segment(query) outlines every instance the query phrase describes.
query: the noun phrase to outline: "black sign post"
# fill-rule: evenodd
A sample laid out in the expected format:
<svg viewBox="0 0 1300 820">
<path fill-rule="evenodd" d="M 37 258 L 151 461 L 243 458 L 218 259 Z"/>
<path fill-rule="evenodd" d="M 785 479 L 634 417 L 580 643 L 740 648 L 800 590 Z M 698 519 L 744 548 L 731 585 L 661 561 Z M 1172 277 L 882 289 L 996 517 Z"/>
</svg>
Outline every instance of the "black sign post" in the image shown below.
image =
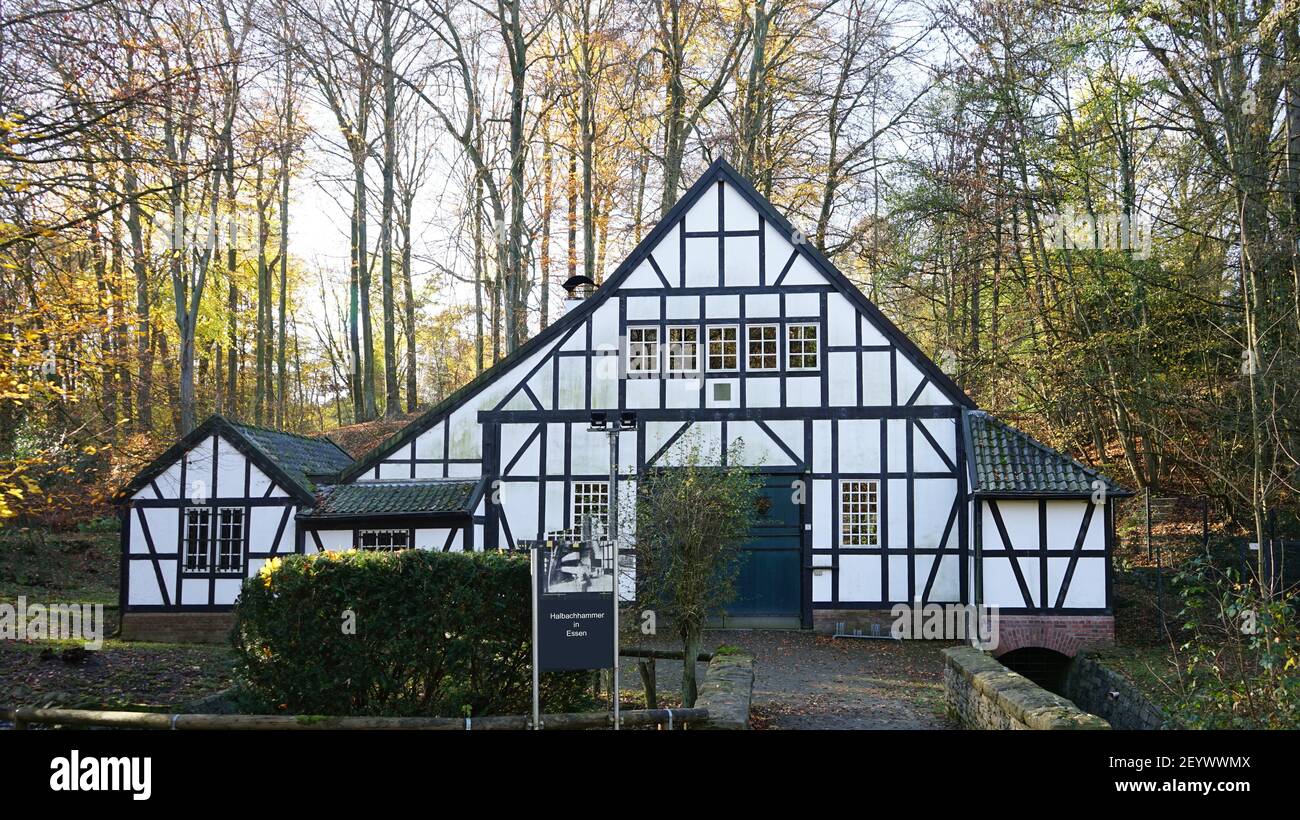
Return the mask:
<svg viewBox="0 0 1300 820">
<path fill-rule="evenodd" d="M 617 656 L 616 590 L 617 582 L 615 547 L 612 541 L 599 541 L 589 538 L 580 541 L 545 542 L 532 548 L 533 612 L 534 726 L 538 727 L 540 716 L 539 672 L 564 671 L 614 668 Z"/>
</svg>

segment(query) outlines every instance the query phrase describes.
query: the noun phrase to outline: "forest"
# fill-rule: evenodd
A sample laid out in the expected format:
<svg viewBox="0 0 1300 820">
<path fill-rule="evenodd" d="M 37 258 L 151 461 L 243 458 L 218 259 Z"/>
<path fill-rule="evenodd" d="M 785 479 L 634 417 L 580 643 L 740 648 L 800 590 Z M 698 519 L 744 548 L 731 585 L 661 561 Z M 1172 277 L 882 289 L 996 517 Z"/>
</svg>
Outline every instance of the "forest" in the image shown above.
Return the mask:
<svg viewBox="0 0 1300 820">
<path fill-rule="evenodd" d="M 450 0 L 8 0 L 0 16 L 0 518 L 68 524 L 210 413 L 307 433 L 406 414 L 441 400 L 561 315 L 564 280 L 580 273 L 600 283 L 713 158 L 727 157 L 981 406 L 1135 487 L 1213 498 L 1239 533 L 1294 526 L 1300 449 L 1300 9 L 1268 0 Z"/>
</svg>

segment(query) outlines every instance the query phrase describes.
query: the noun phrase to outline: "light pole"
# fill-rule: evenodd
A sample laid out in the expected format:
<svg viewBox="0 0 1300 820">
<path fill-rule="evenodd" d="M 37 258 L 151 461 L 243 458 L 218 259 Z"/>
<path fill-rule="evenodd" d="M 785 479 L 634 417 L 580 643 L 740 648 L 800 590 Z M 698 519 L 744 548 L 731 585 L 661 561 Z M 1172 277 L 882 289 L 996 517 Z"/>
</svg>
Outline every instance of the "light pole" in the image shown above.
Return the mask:
<svg viewBox="0 0 1300 820">
<path fill-rule="evenodd" d="M 620 432 L 635 431 L 637 427 L 635 412 L 623 410 L 619 413 L 616 421 L 612 421 L 606 411 L 592 411 L 588 432 L 606 433 L 609 444 L 609 485 L 606 535 L 609 539 L 612 564 L 613 626 L 614 639 L 612 677 L 613 727 L 617 731 L 620 727 L 619 602 L 619 574 L 620 570 L 618 532 L 618 474 L 617 449 Z"/>
</svg>

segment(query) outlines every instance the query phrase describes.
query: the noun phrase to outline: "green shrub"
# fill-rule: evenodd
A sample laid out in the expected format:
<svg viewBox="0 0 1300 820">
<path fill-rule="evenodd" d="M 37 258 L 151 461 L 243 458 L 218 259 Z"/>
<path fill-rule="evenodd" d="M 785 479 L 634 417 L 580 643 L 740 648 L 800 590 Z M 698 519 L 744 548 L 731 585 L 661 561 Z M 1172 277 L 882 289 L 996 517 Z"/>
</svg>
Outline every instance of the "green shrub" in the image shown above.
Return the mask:
<svg viewBox="0 0 1300 820">
<path fill-rule="evenodd" d="M 235 610 L 234 644 L 240 660 L 242 686 L 266 708 L 301 714 L 459 716 L 494 714 L 524 714 L 531 711 L 531 609 L 528 559 L 493 553 L 464 554 L 409 550 L 393 553 L 349 551 L 274 559 L 245 583 Z M 572 711 L 593 706 L 585 689 L 588 673 L 546 673 L 542 677 L 542 706 L 545 711 Z"/>
</svg>

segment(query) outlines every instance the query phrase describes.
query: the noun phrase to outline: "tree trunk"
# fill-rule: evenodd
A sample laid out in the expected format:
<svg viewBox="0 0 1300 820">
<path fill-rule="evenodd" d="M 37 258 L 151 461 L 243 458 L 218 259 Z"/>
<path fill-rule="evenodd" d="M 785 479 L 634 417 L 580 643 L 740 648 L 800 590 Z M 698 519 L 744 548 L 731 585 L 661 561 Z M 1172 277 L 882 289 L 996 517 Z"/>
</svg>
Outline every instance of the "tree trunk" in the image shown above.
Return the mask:
<svg viewBox="0 0 1300 820">
<path fill-rule="evenodd" d="M 394 178 L 396 166 L 396 83 L 393 64 L 394 49 L 392 39 L 393 17 L 393 0 L 383 0 L 380 5 L 382 42 L 381 49 L 383 72 L 383 135 L 384 153 L 382 170 L 381 241 L 381 287 L 382 291 L 385 403 L 384 417 L 389 418 L 395 417 L 401 413 L 401 405 L 397 372 L 395 303 L 393 273 L 393 226 L 395 206 Z"/>
<path fill-rule="evenodd" d="M 692 628 L 684 626 L 683 641 L 683 648 L 684 656 L 683 665 L 682 704 L 684 708 L 693 708 L 698 695 L 698 689 L 696 671 L 696 660 L 700 653 L 702 635 L 699 627 Z"/>
<path fill-rule="evenodd" d="M 656 663 L 654 658 L 642 658 L 637 661 L 638 670 L 641 678 L 645 695 L 646 708 L 651 709 L 658 708 Z"/>
</svg>

